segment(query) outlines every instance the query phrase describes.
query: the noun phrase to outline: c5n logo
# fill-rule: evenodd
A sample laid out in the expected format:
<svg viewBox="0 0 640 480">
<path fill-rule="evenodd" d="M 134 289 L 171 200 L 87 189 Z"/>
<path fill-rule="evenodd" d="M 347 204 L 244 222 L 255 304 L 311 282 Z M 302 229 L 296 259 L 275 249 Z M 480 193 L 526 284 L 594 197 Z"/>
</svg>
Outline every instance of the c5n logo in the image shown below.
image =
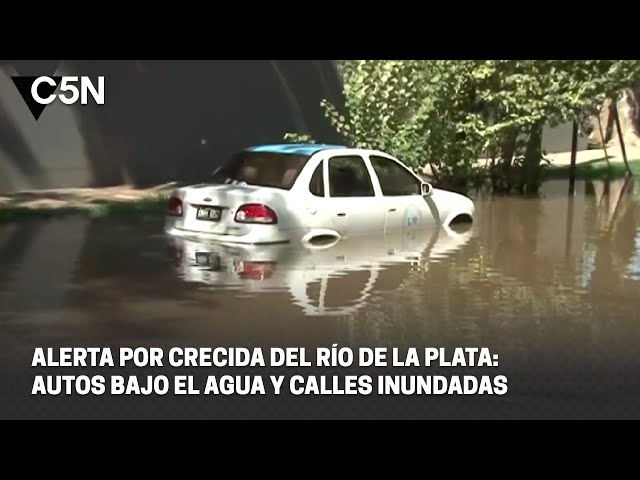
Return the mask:
<svg viewBox="0 0 640 480">
<path fill-rule="evenodd" d="M 81 104 L 86 105 L 90 94 L 95 104 L 104 105 L 104 76 L 98 77 L 98 87 L 96 88 L 89 77 L 67 76 L 11 76 L 13 81 L 30 111 L 37 121 L 46 107 L 57 98 L 66 105 L 76 104 L 79 100 Z M 59 86 L 59 95 L 54 95 Z"/>
</svg>

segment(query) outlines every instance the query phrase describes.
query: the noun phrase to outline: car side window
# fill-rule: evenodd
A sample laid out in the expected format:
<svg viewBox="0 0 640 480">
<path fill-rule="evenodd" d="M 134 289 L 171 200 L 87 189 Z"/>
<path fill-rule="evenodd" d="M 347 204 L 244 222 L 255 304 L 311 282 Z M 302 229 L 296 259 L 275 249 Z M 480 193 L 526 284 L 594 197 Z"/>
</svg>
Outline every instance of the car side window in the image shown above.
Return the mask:
<svg viewBox="0 0 640 480">
<path fill-rule="evenodd" d="M 388 158 L 377 156 L 370 156 L 370 161 L 379 181 L 383 195 L 390 196 L 421 195 L 421 188 L 422 182 L 413 175 L 398 163 Z"/>
<path fill-rule="evenodd" d="M 325 195 L 324 183 L 323 172 L 323 162 L 320 162 L 314 172 L 311 178 L 309 185 L 309 189 L 312 195 L 319 197 L 324 197 Z"/>
<path fill-rule="evenodd" d="M 359 156 L 337 156 L 329 159 L 329 192 L 331 197 L 368 197 L 375 196 L 374 190 L 370 175 L 363 158 Z"/>
</svg>

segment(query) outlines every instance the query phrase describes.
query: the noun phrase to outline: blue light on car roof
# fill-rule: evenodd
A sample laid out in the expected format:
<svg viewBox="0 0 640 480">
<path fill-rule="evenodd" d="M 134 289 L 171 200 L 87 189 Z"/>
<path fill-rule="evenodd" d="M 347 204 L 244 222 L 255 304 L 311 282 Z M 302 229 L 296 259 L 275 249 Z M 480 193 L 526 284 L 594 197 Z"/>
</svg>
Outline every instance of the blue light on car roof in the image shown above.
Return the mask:
<svg viewBox="0 0 640 480">
<path fill-rule="evenodd" d="M 320 151 L 332 149 L 342 149 L 347 147 L 340 145 L 314 144 L 275 144 L 271 145 L 265 145 L 255 146 L 248 149 L 250 151 L 259 152 L 282 153 L 286 153 L 308 155 L 312 155 Z"/>
</svg>

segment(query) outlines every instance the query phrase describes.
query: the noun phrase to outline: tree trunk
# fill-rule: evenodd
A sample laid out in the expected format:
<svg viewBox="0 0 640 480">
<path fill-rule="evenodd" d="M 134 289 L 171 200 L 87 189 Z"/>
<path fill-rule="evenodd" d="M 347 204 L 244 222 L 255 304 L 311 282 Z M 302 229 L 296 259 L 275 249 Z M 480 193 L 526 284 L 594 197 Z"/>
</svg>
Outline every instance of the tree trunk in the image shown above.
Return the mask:
<svg viewBox="0 0 640 480">
<path fill-rule="evenodd" d="M 511 174 L 513 158 L 515 153 L 518 131 L 514 131 L 506 134 L 500 145 L 500 153 L 502 172 L 501 172 L 502 189 L 506 194 L 512 189 L 512 183 Z"/>
<path fill-rule="evenodd" d="M 640 145 L 640 133 L 637 126 L 639 115 L 638 101 L 632 89 L 628 88 L 623 90 L 622 97 L 613 105 L 614 121 L 617 129 L 619 123 L 619 130 L 618 135 L 613 135 L 611 139 L 611 144 L 620 144 L 624 143 L 626 147 L 636 147 Z"/>
<path fill-rule="evenodd" d="M 572 131 L 571 152 L 570 168 L 569 189 L 569 195 L 574 195 L 575 193 L 576 167 L 577 153 L 578 131 L 579 129 L 577 121 L 574 118 Z"/>
<path fill-rule="evenodd" d="M 541 150 L 543 124 L 536 124 L 531 127 L 526 146 L 523 169 L 522 170 L 523 174 L 520 189 L 523 194 L 532 195 L 537 195 L 539 191 L 541 179 L 541 169 L 540 165 L 542 157 L 542 148 Z"/>
<path fill-rule="evenodd" d="M 614 118 L 618 136 L 618 139 L 620 146 L 623 159 L 628 175 L 633 175 L 629 165 L 627 157 L 625 142 L 624 134 L 622 129 L 618 111 L 617 106 L 614 109 Z"/>
<path fill-rule="evenodd" d="M 613 131 L 613 116 L 612 114 L 613 104 L 610 98 L 605 99 L 598 112 L 593 115 L 590 119 L 588 129 L 590 133 L 588 137 L 588 144 L 590 149 L 598 149 L 602 148 L 611 140 Z"/>
<path fill-rule="evenodd" d="M 600 109 L 599 114 L 594 114 L 590 119 L 588 129 L 590 133 L 588 138 L 589 148 L 596 149 L 604 148 L 605 145 L 619 145 L 619 138 L 616 132 L 614 113 L 614 109 L 617 108 L 621 125 L 622 135 L 627 146 L 640 146 L 640 106 L 638 100 L 640 92 L 640 80 L 633 87 L 622 90 L 623 96 L 616 102 L 609 98 L 604 101 Z"/>
</svg>

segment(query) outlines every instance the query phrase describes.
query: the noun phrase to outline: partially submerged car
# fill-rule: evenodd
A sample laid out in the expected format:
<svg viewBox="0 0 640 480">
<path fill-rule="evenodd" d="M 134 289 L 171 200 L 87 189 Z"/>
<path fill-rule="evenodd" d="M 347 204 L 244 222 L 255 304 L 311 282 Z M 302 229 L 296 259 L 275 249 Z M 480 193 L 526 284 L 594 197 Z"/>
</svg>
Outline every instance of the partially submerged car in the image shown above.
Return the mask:
<svg viewBox="0 0 640 480">
<path fill-rule="evenodd" d="M 333 239 L 340 239 L 368 233 L 380 233 L 401 230 L 405 227 L 447 225 L 457 220 L 472 221 L 475 211 L 472 200 L 460 194 L 434 188 L 397 159 L 381 151 L 330 145 L 307 144 L 260 145 L 240 152 L 215 171 L 207 182 L 175 189 L 169 201 L 165 230 L 170 235 L 219 241 L 225 243 L 266 244 L 292 241 L 292 232 L 305 231 L 300 241 L 307 246 Z"/>
</svg>

